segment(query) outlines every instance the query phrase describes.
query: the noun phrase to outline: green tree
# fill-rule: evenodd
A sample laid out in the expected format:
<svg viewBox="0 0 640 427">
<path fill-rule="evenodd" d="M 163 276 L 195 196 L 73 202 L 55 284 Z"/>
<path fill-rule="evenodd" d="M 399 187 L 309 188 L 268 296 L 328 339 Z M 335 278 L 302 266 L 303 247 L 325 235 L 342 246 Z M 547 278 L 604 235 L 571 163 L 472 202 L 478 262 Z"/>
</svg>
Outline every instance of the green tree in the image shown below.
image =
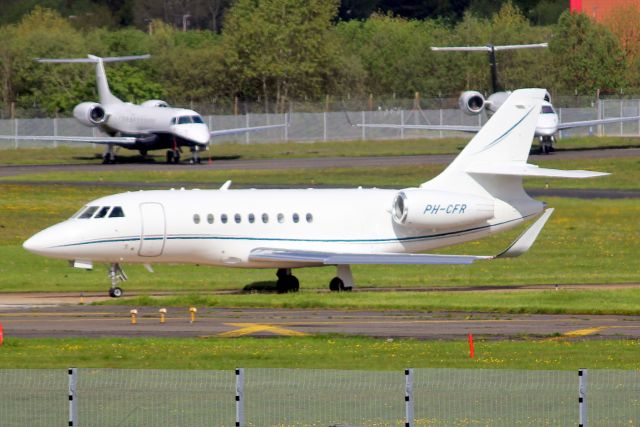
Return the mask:
<svg viewBox="0 0 640 427">
<path fill-rule="evenodd" d="M 564 12 L 561 16 L 550 44 L 550 49 L 553 59 L 553 67 L 560 90 L 582 94 L 592 94 L 599 89 L 605 92 L 613 92 L 621 88 L 624 82 L 625 61 L 619 40 L 604 26 L 593 21 L 586 14 Z"/>
</svg>

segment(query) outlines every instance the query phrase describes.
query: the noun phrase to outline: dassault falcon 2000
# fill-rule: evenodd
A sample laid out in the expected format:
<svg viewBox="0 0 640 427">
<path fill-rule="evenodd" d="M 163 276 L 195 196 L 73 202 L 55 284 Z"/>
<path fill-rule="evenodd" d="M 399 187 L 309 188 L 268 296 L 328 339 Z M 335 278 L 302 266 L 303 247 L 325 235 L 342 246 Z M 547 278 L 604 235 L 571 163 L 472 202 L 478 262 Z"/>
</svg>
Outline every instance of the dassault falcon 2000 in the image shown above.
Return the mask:
<svg viewBox="0 0 640 427">
<path fill-rule="evenodd" d="M 142 263 L 149 268 L 152 263 L 189 263 L 237 267 L 277 269 L 278 291 L 298 290 L 299 283 L 291 271 L 296 267 L 337 266 L 337 273 L 328 286 L 333 290 L 349 290 L 353 285 L 350 264 L 466 264 L 479 260 L 518 256 L 529 249 L 552 212 L 544 204 L 529 197 L 523 189 L 522 176 L 581 178 L 607 175 L 599 172 L 546 169 L 526 163 L 545 91 L 541 89 L 521 89 L 513 92 L 505 103 L 440 175 L 418 187 L 398 190 L 380 189 L 257 189 L 229 190 L 229 181 L 218 190 L 166 190 L 130 192 L 103 197 L 90 202 L 69 219 L 37 233 L 24 243 L 24 248 L 36 254 L 68 260 L 77 268 L 92 268 L 94 262 L 110 263 L 111 296 L 123 295 L 118 281 L 126 279 L 121 263 Z M 440 255 L 417 253 L 485 237 L 514 227 L 543 213 L 507 250 L 496 256 Z"/>
<path fill-rule="evenodd" d="M 491 78 L 492 94 L 486 98 L 478 91 L 468 90 L 461 93 L 458 100 L 459 108 L 467 115 L 478 115 L 485 111 L 490 115 L 496 112 L 506 100 L 511 92 L 502 90 L 498 83 L 496 59 L 495 55 L 497 51 L 520 49 L 541 48 L 548 47 L 547 42 L 538 44 L 493 46 L 495 45 L 455 47 L 432 47 L 432 51 L 462 51 L 473 52 L 484 51 L 488 52 L 491 72 Z M 561 122 L 551 102 L 551 95 L 546 91 L 536 127 L 534 136 L 539 139 L 541 153 L 548 153 L 554 150 L 555 136 L 561 130 L 640 120 L 640 116 L 616 117 L 570 122 Z M 403 129 L 445 131 L 478 132 L 482 126 L 464 125 L 400 124 L 357 124 L 357 127 Z"/>
<path fill-rule="evenodd" d="M 167 163 L 179 163 L 182 146 L 191 149 L 193 163 L 200 163 L 199 151 L 207 149 L 211 137 L 285 127 L 289 124 L 281 124 L 218 130 L 211 131 L 198 113 L 190 109 L 172 108 L 163 100 L 148 100 L 139 105 L 124 102 L 112 94 L 109 88 L 104 66 L 104 62 L 114 62 L 147 59 L 151 55 L 100 58 L 89 54 L 88 58 L 66 59 L 37 59 L 43 63 L 95 63 L 98 94 L 100 103 L 82 102 L 74 108 L 73 115 L 82 125 L 97 128 L 108 136 L 81 137 L 71 136 L 34 136 L 0 135 L 0 139 L 20 140 L 65 141 L 104 144 L 103 163 L 115 163 L 115 146 L 138 151 L 144 157 L 149 150 L 167 149 L 166 157 Z"/>
</svg>

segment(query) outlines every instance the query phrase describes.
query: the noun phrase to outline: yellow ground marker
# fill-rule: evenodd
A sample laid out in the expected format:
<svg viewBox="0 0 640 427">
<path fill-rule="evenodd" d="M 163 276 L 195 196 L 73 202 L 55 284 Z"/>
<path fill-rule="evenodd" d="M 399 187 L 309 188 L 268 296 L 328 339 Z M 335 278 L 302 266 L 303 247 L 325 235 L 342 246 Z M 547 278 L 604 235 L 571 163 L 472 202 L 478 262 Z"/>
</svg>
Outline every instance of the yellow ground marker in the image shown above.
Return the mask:
<svg viewBox="0 0 640 427">
<path fill-rule="evenodd" d="M 607 326 L 603 326 L 601 327 L 597 327 L 582 329 L 575 330 L 564 333 L 563 336 L 568 337 L 577 337 L 590 335 L 595 334 L 605 329 L 611 328 Z"/>
<path fill-rule="evenodd" d="M 241 329 L 238 329 L 221 333 L 217 336 L 224 337 L 236 337 L 243 336 L 265 331 L 278 335 L 289 336 L 306 336 L 306 333 L 271 325 L 250 323 L 225 323 L 225 325 L 237 327 Z"/>
</svg>

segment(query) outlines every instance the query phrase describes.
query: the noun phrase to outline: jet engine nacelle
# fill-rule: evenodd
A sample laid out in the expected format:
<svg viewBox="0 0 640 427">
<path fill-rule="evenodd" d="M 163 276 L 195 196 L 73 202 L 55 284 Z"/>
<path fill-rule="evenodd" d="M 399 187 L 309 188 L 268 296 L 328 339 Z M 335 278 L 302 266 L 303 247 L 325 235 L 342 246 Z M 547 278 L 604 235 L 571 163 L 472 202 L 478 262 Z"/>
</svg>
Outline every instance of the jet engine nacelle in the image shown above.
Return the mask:
<svg viewBox="0 0 640 427">
<path fill-rule="evenodd" d="M 141 106 L 146 107 L 155 107 L 168 108 L 170 107 L 168 103 L 162 100 L 147 100 L 141 104 Z"/>
<path fill-rule="evenodd" d="M 479 92 L 475 91 L 466 91 L 462 92 L 459 98 L 459 108 L 465 113 L 469 115 L 476 115 L 481 113 L 485 107 L 485 99 L 483 95 Z"/>
<path fill-rule="evenodd" d="M 392 215 L 394 222 L 401 225 L 423 228 L 438 229 L 472 225 L 481 223 L 494 217 L 494 204 L 492 200 L 476 196 L 459 193 L 454 193 L 417 189 L 409 189 L 398 192 L 393 200 Z"/>
<path fill-rule="evenodd" d="M 104 109 L 100 104 L 92 102 L 84 102 L 79 104 L 74 108 L 73 113 L 74 117 L 81 123 L 86 126 L 92 127 L 106 122 L 107 118 L 108 118 Z"/>
</svg>

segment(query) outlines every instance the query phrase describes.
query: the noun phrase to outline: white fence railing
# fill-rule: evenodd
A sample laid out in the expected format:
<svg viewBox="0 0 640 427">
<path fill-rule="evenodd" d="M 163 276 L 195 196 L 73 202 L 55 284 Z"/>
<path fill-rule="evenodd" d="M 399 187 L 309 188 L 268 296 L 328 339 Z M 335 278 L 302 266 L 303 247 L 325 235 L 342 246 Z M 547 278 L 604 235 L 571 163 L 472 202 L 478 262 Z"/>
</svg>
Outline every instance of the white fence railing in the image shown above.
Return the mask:
<svg viewBox="0 0 640 427">
<path fill-rule="evenodd" d="M 0 370 L 0 425 L 7 427 L 68 425 L 73 426 L 221 426 L 324 426 L 455 426 L 459 425 L 506 426 L 578 425 L 609 426 L 636 425 L 640 419 L 640 375 L 639 371 L 588 370 L 572 371 L 550 371 L 483 369 L 408 369 L 404 371 L 356 371 L 285 369 L 243 369 L 215 371 L 106 369 L 73 368 L 68 370 Z"/>
<path fill-rule="evenodd" d="M 439 138 L 447 136 L 469 136 L 460 132 L 360 128 L 352 126 L 343 112 L 297 113 L 293 111 L 290 126 L 287 128 L 219 137 L 212 142 L 263 143 L 289 141 L 311 142 L 322 141 L 426 138 Z M 348 113 L 351 123 L 422 124 L 473 125 L 481 124 L 487 118 L 482 115 L 469 117 L 457 109 L 411 110 L 391 110 L 353 111 Z M 71 118 L 40 119 L 12 119 L 0 120 L 0 135 L 10 135 L 23 136 L 30 135 L 95 136 L 95 128 L 87 128 Z M 602 118 L 640 115 L 640 99 L 632 100 L 601 100 L 592 107 L 572 108 L 558 108 L 558 113 L 562 122 L 568 122 Z M 245 115 L 219 115 L 203 116 L 211 129 L 221 129 L 282 123 L 286 120 L 284 114 L 249 114 Z M 640 122 L 633 121 L 592 127 L 584 127 L 561 131 L 559 137 L 591 135 L 624 136 L 640 136 Z M 10 139 L 0 141 L 0 148 L 10 148 L 56 147 L 60 145 L 77 145 L 77 143 L 61 142 L 46 142 L 31 140 Z"/>
</svg>

